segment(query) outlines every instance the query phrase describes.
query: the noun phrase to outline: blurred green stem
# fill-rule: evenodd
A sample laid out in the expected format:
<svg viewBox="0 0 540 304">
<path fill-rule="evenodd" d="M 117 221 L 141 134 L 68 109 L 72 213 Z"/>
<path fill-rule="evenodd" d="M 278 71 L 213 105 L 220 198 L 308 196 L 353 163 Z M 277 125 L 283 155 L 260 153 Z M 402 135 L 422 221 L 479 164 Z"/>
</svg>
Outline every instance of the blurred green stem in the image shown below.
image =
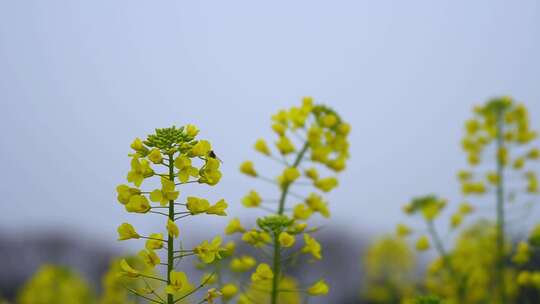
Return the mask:
<svg viewBox="0 0 540 304">
<path fill-rule="evenodd" d="M 456 282 L 457 286 L 457 295 L 459 303 L 463 303 L 465 296 L 465 291 L 464 280 L 455 270 L 451 262 L 451 259 L 447 252 L 437 231 L 434 225 L 433 220 L 427 220 L 428 231 L 432 238 L 436 249 L 439 254 L 443 260 L 443 262 L 447 270 Z"/>
<path fill-rule="evenodd" d="M 497 127 L 496 146 L 497 150 L 496 155 L 497 173 L 496 196 L 497 209 L 496 216 L 496 275 L 497 291 L 501 304 L 506 304 L 506 295 L 504 275 L 504 242 L 505 244 L 504 226 L 504 167 L 502 151 L 504 144 L 503 111 L 500 111 L 497 115 Z"/>
</svg>

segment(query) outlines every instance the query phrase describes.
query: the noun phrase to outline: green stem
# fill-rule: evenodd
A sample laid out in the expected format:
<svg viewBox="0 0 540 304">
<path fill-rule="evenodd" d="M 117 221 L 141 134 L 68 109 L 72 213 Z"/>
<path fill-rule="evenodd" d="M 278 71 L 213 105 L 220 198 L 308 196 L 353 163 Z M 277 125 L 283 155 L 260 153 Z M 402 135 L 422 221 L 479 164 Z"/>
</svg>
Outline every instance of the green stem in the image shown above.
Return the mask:
<svg viewBox="0 0 540 304">
<path fill-rule="evenodd" d="M 276 232 L 274 235 L 274 243 L 273 266 L 273 276 L 271 295 L 271 304 L 277 304 L 278 297 L 279 291 L 278 289 L 279 285 L 279 280 L 281 273 L 281 247 L 279 241 L 279 236 Z M 283 185 L 281 196 L 280 197 L 278 210 L 277 214 L 281 215 L 284 213 L 285 207 L 286 198 L 288 194 L 289 190 L 290 184 Z M 301 150 L 298 154 L 292 166 L 294 168 L 298 167 L 304 155 L 307 151 L 309 147 L 309 143 L 305 142 Z"/>
<path fill-rule="evenodd" d="M 506 296 L 504 276 L 504 248 L 505 238 L 504 231 L 505 233 L 504 224 L 504 179 L 504 167 L 503 160 L 501 156 L 501 151 L 504 146 L 503 129 L 503 113 L 502 111 L 498 113 L 497 122 L 497 135 L 496 139 L 497 155 L 496 154 L 497 162 L 497 173 L 496 196 L 497 205 L 496 208 L 496 253 L 497 257 L 496 264 L 496 270 L 497 290 L 501 304 L 506 304 Z"/>
<path fill-rule="evenodd" d="M 432 220 L 427 220 L 428 231 L 430 234 L 434 242 L 435 246 L 435 247 L 439 254 L 440 255 L 446 260 L 448 256 L 440 238 L 434 226 L 434 224 Z M 447 266 L 451 266 L 449 263 Z"/>
<path fill-rule="evenodd" d="M 443 262 L 448 271 L 453 278 L 457 285 L 457 294 L 459 303 L 463 303 L 465 298 L 465 287 L 463 278 L 459 276 L 459 275 L 455 270 L 451 262 L 450 256 L 449 256 L 437 231 L 432 220 L 427 220 L 428 231 L 432 238 L 436 249 L 439 254 L 443 260 Z"/>
<path fill-rule="evenodd" d="M 271 302 L 272 304 L 276 304 L 277 302 L 278 296 L 279 290 L 278 292 L 279 282 L 279 277 L 281 269 L 281 250 L 278 235 L 274 234 L 274 244 L 273 267 L 273 275 L 274 275 L 272 284 L 271 297 Z"/>
<path fill-rule="evenodd" d="M 171 282 L 170 274 L 173 269 L 174 261 L 174 238 L 170 235 L 168 235 L 167 246 L 168 255 L 167 262 L 167 284 L 170 284 Z M 169 178 L 174 184 L 174 164 L 173 155 L 169 154 L 168 158 L 169 162 L 168 166 L 169 170 Z M 172 221 L 174 221 L 175 211 L 175 205 L 172 199 L 169 203 L 169 211 L 168 218 Z M 174 295 L 170 294 L 167 294 L 167 304 L 174 304 Z"/>
</svg>

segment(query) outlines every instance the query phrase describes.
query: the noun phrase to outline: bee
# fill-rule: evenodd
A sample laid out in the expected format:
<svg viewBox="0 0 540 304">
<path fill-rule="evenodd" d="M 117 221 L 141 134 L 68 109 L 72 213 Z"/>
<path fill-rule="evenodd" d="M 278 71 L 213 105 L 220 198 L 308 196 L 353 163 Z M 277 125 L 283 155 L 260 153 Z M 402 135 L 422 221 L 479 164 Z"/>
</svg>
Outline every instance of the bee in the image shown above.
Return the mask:
<svg viewBox="0 0 540 304">
<path fill-rule="evenodd" d="M 208 156 L 212 158 L 216 159 L 221 163 L 223 164 L 223 162 L 216 154 L 212 149 L 210 152 L 209 150 Z"/>
</svg>

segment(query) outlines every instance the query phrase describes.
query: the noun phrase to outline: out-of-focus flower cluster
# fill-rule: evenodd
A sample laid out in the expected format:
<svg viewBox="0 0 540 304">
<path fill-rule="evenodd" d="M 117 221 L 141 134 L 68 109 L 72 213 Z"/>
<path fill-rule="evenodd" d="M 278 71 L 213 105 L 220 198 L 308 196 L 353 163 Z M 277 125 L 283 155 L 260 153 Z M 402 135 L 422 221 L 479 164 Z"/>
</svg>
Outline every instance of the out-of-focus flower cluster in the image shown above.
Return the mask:
<svg viewBox="0 0 540 304">
<path fill-rule="evenodd" d="M 539 193 L 538 180 L 535 172 L 526 169 L 529 162 L 540 160 L 540 150 L 536 147 L 529 146 L 537 136 L 537 132 L 530 129 L 528 112 L 524 105 L 517 104 L 508 96 L 491 100 L 484 105 L 476 107 L 474 111 L 475 117 L 465 122 L 465 135 L 462 141 L 462 147 L 467 155 L 468 162 L 473 168 L 481 165 L 483 160 L 491 160 L 489 153 L 495 154 L 494 156 L 503 166 L 520 173 L 526 181 L 525 192 L 530 193 Z M 466 195 L 479 195 L 484 194 L 492 187 L 496 186 L 500 179 L 494 167 L 490 170 L 480 170 L 480 172 L 474 172 L 467 170 L 463 170 L 458 173 L 458 177 L 462 185 L 462 192 Z M 494 145 L 498 138 L 500 138 L 500 144 Z M 496 148 L 488 149 L 494 146 Z"/>
<path fill-rule="evenodd" d="M 363 276 L 364 290 L 362 291 L 363 297 L 370 301 L 370 303 L 399 303 L 412 298 L 415 296 L 415 265 L 416 267 L 415 255 L 405 240 L 401 238 L 389 237 L 384 237 L 370 245 L 363 256 Z"/>
<path fill-rule="evenodd" d="M 530 128 L 527 110 L 523 105 L 517 104 L 509 97 L 491 99 L 485 104 L 474 108 L 474 118 L 465 122 L 465 136 L 461 142 L 471 169 L 458 171 L 458 178 L 464 198 L 463 202 L 453 208 L 454 212 L 449 215 L 448 227 L 439 227 L 436 222 L 448 205 L 446 200 L 430 195 L 415 198 L 402 209 L 409 216 L 420 215 L 425 223 L 425 228 L 411 228 L 404 224 L 397 224 L 396 233 L 400 238 L 416 234 L 415 246 L 418 251 L 426 251 L 433 248 L 439 256 L 429 264 L 423 284 L 426 293 L 435 295 L 447 303 L 499 303 L 504 296 L 508 303 L 520 303 L 522 294 L 530 292 L 538 286 L 537 282 L 540 278 L 539 271 L 534 269 L 539 266 L 531 262 L 535 249 L 535 234 L 540 240 L 540 228 L 531 232 L 529 239 L 513 243 L 507 237 L 506 225 L 511 224 L 505 216 L 510 210 L 510 202 L 514 203 L 511 208 L 524 210 L 531 206 L 517 203 L 520 194 L 528 198 L 538 193 L 538 182 L 532 166 L 540 157 L 539 149 L 532 145 L 538 134 Z M 485 207 L 477 207 L 470 202 L 474 196 L 483 196 L 497 203 L 492 205 L 495 216 L 494 222 L 481 221 L 465 226 L 453 245 L 448 244 L 449 237 L 440 232 L 455 232 L 466 223 L 466 219 L 474 212 Z"/>
<path fill-rule="evenodd" d="M 300 303 L 303 294 L 314 296 L 326 295 L 329 290 L 327 283 L 322 279 L 303 287 L 297 283 L 295 279 L 285 274 L 285 269 L 298 262 L 303 257 L 313 261 L 322 259 L 322 247 L 313 234 L 317 231 L 316 227 L 309 227 L 307 221 L 312 217 L 318 215 L 328 219 L 331 214 L 323 194 L 331 191 L 339 184 L 335 174 L 344 170 L 349 156 L 349 144 L 347 138 L 351 127 L 334 111 L 326 106 L 314 104 L 312 98 L 304 98 L 300 106 L 280 111 L 272 116 L 272 129 L 277 136 L 272 147 L 265 139 L 257 139 L 253 148 L 264 157 L 283 167 L 274 179 L 259 170 L 252 161 L 245 161 L 240 166 L 240 171 L 247 176 L 276 185 L 278 191 L 276 199 L 262 194 L 251 188 L 241 201 L 243 207 L 264 210 L 273 214 L 257 218 L 255 227 L 249 228 L 237 218 L 231 220 L 225 230 L 228 235 L 239 234 L 242 242 L 254 248 L 255 252 L 260 252 L 260 256 L 231 255 L 228 270 L 234 273 L 251 273 L 248 284 L 243 277 L 229 282 L 221 282 L 221 292 L 225 294 L 224 288 L 229 287 L 231 298 L 235 295 L 239 303 Z M 220 265 L 221 273 L 225 273 L 222 261 Z M 295 205 L 290 206 L 291 200 L 297 201 Z"/>
<path fill-rule="evenodd" d="M 74 304 L 76 303 L 85 304 L 96 303 L 95 295 L 87 283 L 79 274 L 68 268 L 59 266 L 45 264 L 29 279 L 21 289 L 17 297 L 17 303 L 22 304 L 49 304 L 53 303 L 64 304 Z"/>
</svg>

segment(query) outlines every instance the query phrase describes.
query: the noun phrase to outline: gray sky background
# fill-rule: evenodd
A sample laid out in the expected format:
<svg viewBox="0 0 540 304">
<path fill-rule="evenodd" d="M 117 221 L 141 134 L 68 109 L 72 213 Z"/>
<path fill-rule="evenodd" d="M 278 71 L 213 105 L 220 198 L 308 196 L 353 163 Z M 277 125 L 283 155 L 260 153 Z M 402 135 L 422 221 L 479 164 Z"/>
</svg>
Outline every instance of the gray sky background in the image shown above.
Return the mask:
<svg viewBox="0 0 540 304">
<path fill-rule="evenodd" d="M 528 105 L 534 128 L 540 129 L 540 5 L 538 1 L 234 1 L 0 1 L 0 161 L 2 165 L 0 230 L 32 233 L 36 229 L 56 227 L 108 241 L 116 238 L 116 226 L 127 219 L 148 230 L 157 227 L 157 218 L 128 215 L 116 201 L 114 189 L 124 178 L 129 166 L 129 145 L 133 138 L 150 133 L 156 127 L 190 123 L 198 125 L 223 160 L 224 180 L 205 195 L 213 199 L 224 197 L 231 203 L 230 213 L 246 219 L 249 215 L 238 202 L 249 189 L 261 186 L 238 173 L 238 163 L 248 158 L 256 160 L 261 171 L 272 171 L 274 163 L 256 157 L 251 145 L 258 137 L 273 138 L 269 124 L 270 115 L 281 108 L 298 104 L 302 96 L 308 95 L 337 109 L 352 125 L 350 162 L 338 189 L 330 195 L 333 219 L 325 223 L 361 234 L 389 232 L 403 217 L 399 207 L 413 195 L 435 192 L 458 204 L 459 191 L 454 172 L 466 164 L 459 144 L 464 120 L 470 116 L 472 106 L 494 95 L 509 94 Z M 224 219 L 203 220 L 192 229 L 208 230 L 226 224 Z"/>
</svg>

